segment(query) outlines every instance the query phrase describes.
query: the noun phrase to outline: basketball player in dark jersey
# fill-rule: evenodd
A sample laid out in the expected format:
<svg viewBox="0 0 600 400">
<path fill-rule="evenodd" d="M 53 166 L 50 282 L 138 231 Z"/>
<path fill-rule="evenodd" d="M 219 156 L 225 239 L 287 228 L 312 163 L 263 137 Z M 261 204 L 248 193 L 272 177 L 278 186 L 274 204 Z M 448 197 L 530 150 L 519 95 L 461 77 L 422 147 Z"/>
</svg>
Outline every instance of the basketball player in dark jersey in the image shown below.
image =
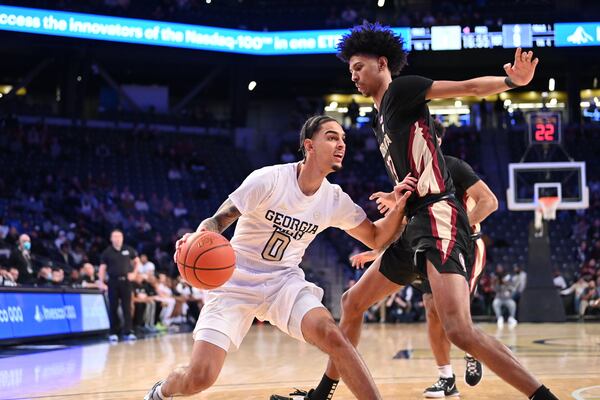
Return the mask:
<svg viewBox="0 0 600 400">
<path fill-rule="evenodd" d="M 480 236 L 480 223 L 497 209 L 498 203 L 495 195 L 466 162 L 460 159 L 449 156 L 444 156 L 445 163 L 450 173 L 455 186 L 455 196 L 467 214 L 474 242 L 474 251 L 470 260 L 470 268 L 467 275 L 470 292 L 473 296 L 485 265 L 485 245 Z M 422 280 L 420 284 L 412 285 L 423 293 L 423 301 L 426 311 L 427 326 L 430 345 L 439 371 L 438 381 L 424 391 L 424 397 L 436 398 L 459 395 L 450 361 L 450 348 L 451 344 L 445 334 L 434 304 L 430 286 L 426 280 Z M 466 361 L 465 382 L 471 386 L 477 385 L 482 378 L 482 367 L 480 362 L 468 353 L 464 356 Z M 433 126 L 436 133 L 438 143 L 440 146 L 446 130 L 439 121 L 433 120 Z M 387 205 L 383 211 L 389 210 Z"/>
<path fill-rule="evenodd" d="M 481 222 L 497 209 L 498 203 L 497 198 L 485 183 L 465 161 L 445 154 L 444 160 L 455 187 L 455 197 L 466 212 L 471 226 L 471 237 L 474 242 L 474 251 L 471 255 L 467 272 L 470 294 L 474 294 L 485 265 L 485 245 L 481 237 Z M 430 345 L 439 371 L 439 380 L 424 390 L 424 396 L 430 398 L 436 398 L 459 395 L 450 361 L 450 350 L 451 344 L 445 334 L 434 304 L 430 285 L 427 280 L 417 280 L 411 285 L 423 293 L 423 301 L 426 311 L 427 328 Z M 466 357 L 465 382 L 471 386 L 477 385 L 482 378 L 482 367 L 480 362 L 467 353 Z M 393 207 L 394 198 L 393 193 L 383 193 L 379 192 L 372 195 L 377 202 L 379 211 L 385 214 Z M 371 250 L 352 256 L 352 262 L 354 266 L 361 268 L 368 262 L 373 261 L 384 250 Z M 405 259 L 394 269 L 379 269 L 392 282 L 399 280 L 395 275 L 396 270 L 413 268 L 411 256 L 407 254 Z M 436 119 L 431 122 L 440 147 L 445 133 L 445 127 Z M 407 268 L 403 263 L 412 263 Z"/>
<path fill-rule="evenodd" d="M 407 62 L 402 39 L 387 28 L 366 22 L 361 26 L 354 27 L 338 44 L 339 58 L 348 63 L 352 81 L 362 95 L 372 97 L 378 112 L 373 121 L 373 126 L 389 177 L 396 184 L 409 173 L 418 179 L 417 187 L 407 205 L 408 222 L 400 239 L 390 245 L 361 278 L 342 298 L 343 311 L 340 326 L 345 335 L 357 346 L 359 340 L 362 321 L 362 310 L 397 290 L 399 283 L 410 284 L 418 277 L 428 279 L 432 290 L 435 307 L 447 337 L 455 345 L 480 360 L 501 378 L 531 399 L 537 400 L 556 399 L 554 395 L 523 367 L 506 346 L 474 326 L 471 321 L 466 257 L 473 253 L 468 217 L 454 196 L 455 188 L 432 130 L 427 101 L 434 98 L 452 98 L 462 96 L 486 96 L 500 93 L 530 83 L 539 60 L 531 53 L 516 49 L 514 62 L 503 65 L 507 76 L 481 77 L 463 81 L 435 81 L 419 76 L 392 77 L 398 75 Z M 309 399 L 327 399 L 330 394 L 327 389 L 337 386 L 338 373 L 330 360 L 326 374 Z M 407 254 L 415 257 L 414 269 L 395 272 L 402 281 L 393 283 L 379 271 L 394 269 Z"/>
</svg>

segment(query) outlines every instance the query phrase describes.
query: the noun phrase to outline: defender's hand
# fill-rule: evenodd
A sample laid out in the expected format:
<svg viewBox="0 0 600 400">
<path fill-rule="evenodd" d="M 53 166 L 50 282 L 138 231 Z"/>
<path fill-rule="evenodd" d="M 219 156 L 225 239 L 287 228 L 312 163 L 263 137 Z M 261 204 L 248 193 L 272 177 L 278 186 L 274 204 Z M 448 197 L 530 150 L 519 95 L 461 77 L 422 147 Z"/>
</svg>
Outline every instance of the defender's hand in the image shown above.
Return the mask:
<svg viewBox="0 0 600 400">
<path fill-rule="evenodd" d="M 364 268 L 365 264 L 374 260 L 379 256 L 380 252 L 379 250 L 372 250 L 363 252 L 350 257 L 351 265 L 355 268 L 360 269 Z"/>
<path fill-rule="evenodd" d="M 517 48 L 515 54 L 515 59 L 513 64 L 508 63 L 504 65 L 504 69 L 509 78 L 515 85 L 524 86 L 528 84 L 532 79 L 534 75 L 536 67 L 539 62 L 538 58 L 533 59 L 533 51 L 523 52 L 521 48 Z"/>
</svg>

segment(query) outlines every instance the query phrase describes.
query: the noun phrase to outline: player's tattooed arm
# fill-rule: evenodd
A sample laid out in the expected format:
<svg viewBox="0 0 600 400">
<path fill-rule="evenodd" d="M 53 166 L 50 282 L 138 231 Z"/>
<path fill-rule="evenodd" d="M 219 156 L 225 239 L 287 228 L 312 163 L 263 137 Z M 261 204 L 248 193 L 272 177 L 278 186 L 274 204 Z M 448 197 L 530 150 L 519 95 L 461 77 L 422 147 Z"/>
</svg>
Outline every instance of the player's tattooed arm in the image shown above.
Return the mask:
<svg viewBox="0 0 600 400">
<path fill-rule="evenodd" d="M 213 216 L 202 221 L 198 227 L 198 231 L 203 230 L 211 231 L 219 233 L 223 232 L 241 216 L 240 212 L 231 200 L 228 198 L 219 208 Z"/>
</svg>

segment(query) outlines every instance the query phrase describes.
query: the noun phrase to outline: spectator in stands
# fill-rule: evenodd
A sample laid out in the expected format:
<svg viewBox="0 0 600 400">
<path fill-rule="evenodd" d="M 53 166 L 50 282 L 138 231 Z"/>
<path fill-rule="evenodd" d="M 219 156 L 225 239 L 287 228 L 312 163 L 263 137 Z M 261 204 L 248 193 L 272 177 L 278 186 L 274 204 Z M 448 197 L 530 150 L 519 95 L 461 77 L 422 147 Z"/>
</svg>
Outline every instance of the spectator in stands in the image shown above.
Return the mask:
<svg viewBox="0 0 600 400">
<path fill-rule="evenodd" d="M 182 178 L 182 174 L 178 167 L 174 165 L 169 169 L 168 174 L 168 179 L 171 180 L 181 180 Z"/>
<path fill-rule="evenodd" d="M 585 307 L 581 308 L 581 303 L 582 297 L 589 285 L 585 278 L 586 277 L 581 276 L 575 283 L 568 288 L 563 290 L 560 293 L 562 297 L 566 296 L 573 295 L 573 304 L 575 313 L 581 318 L 583 317 L 585 311 Z"/>
<path fill-rule="evenodd" d="M 130 191 L 128 186 L 125 186 L 123 190 L 120 195 L 121 203 L 122 207 L 127 210 L 133 209 L 135 202 L 135 196 Z"/>
<path fill-rule="evenodd" d="M 573 239 L 577 242 L 581 242 L 585 240 L 588 236 L 588 232 L 590 228 L 586 218 L 584 217 L 580 217 L 576 225 L 574 226 L 573 231 Z"/>
<path fill-rule="evenodd" d="M 156 213 L 157 211 L 158 213 L 161 208 L 161 202 L 156 192 L 153 192 L 151 195 L 149 203 L 150 207 L 150 210 Z"/>
<path fill-rule="evenodd" d="M 517 265 L 514 269 L 513 275 L 510 278 L 512 282 L 513 290 L 513 298 L 518 305 L 521 295 L 526 287 L 527 279 L 527 275 L 525 271 L 521 267 Z"/>
<path fill-rule="evenodd" d="M 8 270 L 12 277 L 13 282 L 15 282 L 18 287 L 19 285 L 18 281 L 19 275 L 19 270 L 15 267 L 11 266 Z"/>
<path fill-rule="evenodd" d="M 87 256 L 84 249 L 84 244 L 80 242 L 79 242 L 75 244 L 74 248 L 70 253 L 72 257 L 74 263 L 74 267 L 78 267 L 81 266 L 84 261 L 87 257 Z"/>
<path fill-rule="evenodd" d="M 0 266 L 0 287 L 4 286 L 5 287 L 13 287 L 18 285 L 11 272 L 4 267 Z"/>
<path fill-rule="evenodd" d="M 385 322 L 407 322 L 404 317 L 404 314 L 410 310 L 410 303 L 403 298 L 402 289 L 387 298 L 385 306 L 386 308 L 386 315 Z"/>
<path fill-rule="evenodd" d="M 173 213 L 174 217 L 179 218 L 184 217 L 188 215 L 188 209 L 187 209 L 182 201 L 180 201 L 176 204 L 178 205 L 173 209 Z"/>
<path fill-rule="evenodd" d="M 35 284 L 39 287 L 44 287 L 53 285 L 52 284 L 52 267 L 49 265 L 43 265 L 38 271 Z"/>
<path fill-rule="evenodd" d="M 557 267 L 554 271 L 553 283 L 556 288 L 560 290 L 563 290 L 567 288 L 567 284 L 566 281 L 561 272 Z"/>
<path fill-rule="evenodd" d="M 176 300 L 173 294 L 173 291 L 170 284 L 169 279 L 165 273 L 159 273 L 157 282 L 155 288 L 157 294 L 155 299 L 161 303 L 162 307 L 160 314 L 160 321 L 162 325 L 166 327 L 170 326 L 173 320 L 174 316 L 174 312 L 176 304 Z"/>
<path fill-rule="evenodd" d="M 31 251 L 31 240 L 28 234 L 21 234 L 18 239 L 18 246 L 11 251 L 9 261 L 9 265 L 17 268 L 19 272 L 19 279 L 17 283 L 27 285 L 33 283 L 34 273 L 34 266 Z"/>
<path fill-rule="evenodd" d="M 509 275 L 505 273 L 504 269 L 500 264 L 496 268 L 496 272 L 494 280 L 494 290 L 496 294 L 492 304 L 497 320 L 497 324 L 500 329 L 504 326 L 504 319 L 502 309 L 502 307 L 507 307 L 509 314 L 508 322 L 510 327 L 516 326 L 518 322 L 515 318 L 516 314 L 516 304 L 513 298 L 514 288 Z"/>
<path fill-rule="evenodd" d="M 117 205 L 112 205 L 109 211 L 105 213 L 104 217 L 109 224 L 115 226 L 119 226 L 123 223 L 124 219 L 123 215 L 122 214 L 118 208 Z"/>
<path fill-rule="evenodd" d="M 588 260 L 589 256 L 589 253 L 588 242 L 584 240 L 579 245 L 577 249 L 577 260 L 581 263 L 583 263 Z"/>
<path fill-rule="evenodd" d="M 596 279 L 595 284 L 595 294 L 593 300 L 591 300 L 589 304 L 588 309 L 589 310 L 590 308 L 594 310 L 593 312 L 598 312 L 596 311 L 600 309 L 600 276 Z"/>
<path fill-rule="evenodd" d="M 80 271 L 80 277 L 78 283 L 84 288 L 96 288 L 100 290 L 107 291 L 107 286 L 103 282 L 96 278 L 95 267 L 90 263 L 84 263 Z"/>
<path fill-rule="evenodd" d="M 133 323 L 136 330 L 149 333 L 154 332 L 154 317 L 156 313 L 156 304 L 153 297 L 149 292 L 147 283 L 145 280 L 145 275 L 138 271 L 132 283 L 134 308 L 134 312 Z"/>
<path fill-rule="evenodd" d="M 147 221 L 145 216 L 144 215 L 140 215 L 135 221 L 134 225 L 139 232 L 143 234 L 151 231 L 153 229 L 152 228 L 151 224 Z"/>
<path fill-rule="evenodd" d="M 99 277 L 102 282 L 106 282 L 106 275 L 108 275 L 108 293 L 110 312 L 110 324 L 111 328 L 109 337 L 109 341 L 114 342 L 118 341 L 118 334 L 120 331 L 120 323 L 118 311 L 120 305 L 124 321 L 123 334 L 125 340 L 136 340 L 137 338 L 133 333 L 131 310 L 131 299 L 132 291 L 129 276 L 139 268 L 140 261 L 135 250 L 131 247 L 124 244 L 124 237 L 123 232 L 118 229 L 114 229 L 111 233 L 110 239 L 111 245 L 105 249 L 101 255 L 101 262 L 99 270 Z"/>
<path fill-rule="evenodd" d="M 166 194 L 162 200 L 162 202 L 160 212 L 162 216 L 166 218 L 166 217 L 170 216 L 173 211 L 174 207 L 173 203 Z"/>
<path fill-rule="evenodd" d="M 58 258 L 62 264 L 64 264 L 69 273 L 72 269 L 76 267 L 76 264 L 70 250 L 70 244 L 67 240 L 60 245 L 60 248 L 58 254 Z"/>
<path fill-rule="evenodd" d="M 8 233 L 5 237 L 4 239 L 6 244 L 11 245 L 18 246 L 19 244 L 19 234 L 17 228 L 13 225 L 9 223 L 6 224 L 10 227 Z"/>
<path fill-rule="evenodd" d="M 478 285 L 478 291 L 483 298 L 484 306 L 484 313 L 488 316 L 491 312 L 493 300 L 495 297 L 493 282 L 493 278 L 488 272 L 484 271 Z"/>
<path fill-rule="evenodd" d="M 156 268 L 155 269 L 155 264 L 149 260 L 147 255 L 145 254 L 141 254 L 140 256 L 140 260 L 141 264 L 139 268 L 139 272 L 145 275 L 155 274 Z"/>
<path fill-rule="evenodd" d="M 598 299 L 600 299 L 599 293 L 598 293 L 595 280 L 590 280 L 587 287 L 582 294 L 580 304 L 579 317 L 583 318 L 587 311 L 589 305 L 595 305 Z"/>
<path fill-rule="evenodd" d="M 594 241 L 594 246 L 591 250 L 590 254 L 590 258 L 596 260 L 600 260 L 600 238 L 599 238 Z"/>
<path fill-rule="evenodd" d="M 51 276 L 51 282 L 53 286 L 58 287 L 63 286 L 64 282 L 65 275 L 63 269 L 58 267 L 56 267 L 52 269 Z"/>
<path fill-rule="evenodd" d="M 0 241 L 4 241 L 8 234 L 10 230 L 10 227 L 4 223 L 4 218 L 0 216 Z"/>
<path fill-rule="evenodd" d="M 140 194 L 135 202 L 134 207 L 137 211 L 141 213 L 146 213 L 150 211 L 149 206 L 145 199 L 144 194 Z"/>
<path fill-rule="evenodd" d="M 580 276 L 594 276 L 596 272 L 597 264 L 596 259 L 592 258 L 585 263 L 583 265 L 580 272 Z"/>
<path fill-rule="evenodd" d="M 197 288 L 191 286 L 182 278 L 180 278 L 176 286 L 175 290 L 181 295 L 186 302 L 188 307 L 186 315 L 187 320 L 191 325 L 195 325 L 198 318 L 201 310 L 204 304 L 205 296 L 204 291 Z"/>
<path fill-rule="evenodd" d="M 80 270 L 76 268 L 73 268 L 65 281 L 65 285 L 69 285 L 73 286 L 78 284 L 80 280 Z"/>
</svg>

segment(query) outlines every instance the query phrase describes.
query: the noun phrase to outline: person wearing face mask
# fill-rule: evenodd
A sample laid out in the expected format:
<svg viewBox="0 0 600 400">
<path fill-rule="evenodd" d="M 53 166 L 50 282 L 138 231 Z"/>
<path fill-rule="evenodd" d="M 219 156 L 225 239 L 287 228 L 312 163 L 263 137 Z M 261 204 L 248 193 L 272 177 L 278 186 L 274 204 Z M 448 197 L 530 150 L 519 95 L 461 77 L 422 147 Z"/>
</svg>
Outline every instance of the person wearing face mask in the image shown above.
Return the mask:
<svg viewBox="0 0 600 400">
<path fill-rule="evenodd" d="M 31 240 L 28 234 L 23 234 L 19 236 L 17 247 L 12 250 L 9 261 L 9 265 L 18 268 L 19 274 L 18 283 L 24 285 L 28 285 L 33 283 L 35 277 L 33 260 L 31 252 Z"/>
</svg>

